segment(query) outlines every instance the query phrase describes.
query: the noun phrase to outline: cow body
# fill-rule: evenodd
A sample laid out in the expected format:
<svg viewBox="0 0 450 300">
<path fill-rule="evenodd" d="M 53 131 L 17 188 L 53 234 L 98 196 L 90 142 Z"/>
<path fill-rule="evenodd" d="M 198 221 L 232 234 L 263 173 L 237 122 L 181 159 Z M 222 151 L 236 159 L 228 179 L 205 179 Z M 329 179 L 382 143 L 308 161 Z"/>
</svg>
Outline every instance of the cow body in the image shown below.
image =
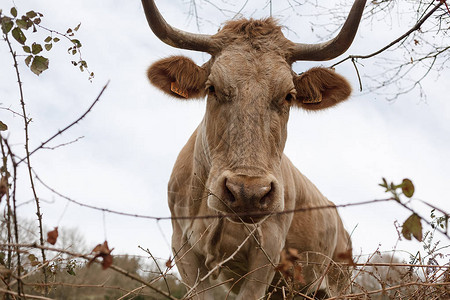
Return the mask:
<svg viewBox="0 0 450 300">
<path fill-rule="evenodd" d="M 237 254 L 235 251 L 250 233 L 254 225 L 241 224 L 225 219 L 176 219 L 172 221 L 173 229 L 172 244 L 177 257 L 181 257 L 176 264 L 185 282 L 190 286 L 194 286 L 197 280 L 205 275 L 228 256 L 235 253 L 233 260 L 221 268 L 217 279 L 212 276 L 198 286 L 196 291 L 201 291 L 217 282 L 223 282 L 232 278 L 237 279 L 222 286 L 228 288 L 233 287 L 233 291 L 240 294 L 238 299 L 260 299 L 265 295 L 267 286 L 273 279 L 275 272 L 273 265 L 278 264 L 281 251 L 284 247 L 296 249 L 305 258 L 308 252 L 311 257 L 310 264 L 304 264 L 306 293 L 315 291 L 319 280 L 324 273 L 330 257 L 336 262 L 340 261 L 337 255 L 351 249 L 351 242 L 335 209 L 321 209 L 270 217 L 260 224 L 254 238 L 249 239 Z M 179 154 L 172 173 L 168 188 L 169 202 L 172 216 L 202 216 L 214 214 L 205 200 L 211 192 L 203 184 L 208 180 L 209 170 L 202 143 L 198 133 L 202 125 L 200 125 Z M 281 169 L 285 199 L 285 210 L 313 207 L 327 206 L 331 204 L 305 176 L 303 176 L 284 154 L 281 163 Z M 349 281 L 344 267 L 339 275 L 341 280 L 332 282 L 322 281 L 322 286 L 330 295 L 339 293 Z M 198 295 L 200 299 L 211 299 L 211 290 Z M 321 253 L 325 257 L 314 257 L 315 253 Z M 244 280 L 237 281 L 245 274 Z"/>
<path fill-rule="evenodd" d="M 230 21 L 214 36 L 195 35 L 172 28 L 163 20 L 152 0 L 142 0 L 150 26 L 161 40 L 173 46 L 211 53 L 211 59 L 200 67 L 184 56 L 172 56 L 154 63 L 148 70 L 149 81 L 167 94 L 182 99 L 206 97 L 206 111 L 203 119 L 178 156 L 169 182 L 168 195 L 172 216 L 173 234 L 172 241 L 176 264 L 188 289 L 188 295 L 201 299 L 213 299 L 214 287 L 221 286 L 236 294 L 238 299 L 263 299 L 268 290 L 278 290 L 271 297 L 280 297 L 280 286 L 286 284 L 297 291 L 315 296 L 344 294 L 350 286 L 347 269 L 338 265 L 340 254 L 348 257 L 351 253 L 350 239 L 335 208 L 304 175 L 297 170 L 283 153 L 287 136 L 287 124 L 292 107 L 308 110 L 322 110 L 333 106 L 347 99 L 351 92 L 350 84 L 341 76 L 327 68 L 313 68 L 299 75 L 292 72 L 292 63 L 300 59 L 326 60 L 335 57 L 349 46 L 354 35 L 365 1 L 357 0 L 340 34 L 332 41 L 314 46 L 294 43 L 284 37 L 275 19 Z M 279 275 L 275 276 L 283 249 L 295 256 L 293 266 L 297 272 L 293 283 Z"/>
</svg>

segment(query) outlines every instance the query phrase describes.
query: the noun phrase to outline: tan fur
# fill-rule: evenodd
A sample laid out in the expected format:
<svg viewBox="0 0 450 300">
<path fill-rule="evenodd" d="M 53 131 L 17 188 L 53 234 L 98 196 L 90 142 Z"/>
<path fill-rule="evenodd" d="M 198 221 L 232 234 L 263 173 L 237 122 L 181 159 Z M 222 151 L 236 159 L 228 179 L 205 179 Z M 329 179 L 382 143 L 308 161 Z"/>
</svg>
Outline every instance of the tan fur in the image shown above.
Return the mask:
<svg viewBox="0 0 450 300">
<path fill-rule="evenodd" d="M 263 20 L 246 20 L 230 21 L 213 37 L 223 44 L 222 51 L 213 56 L 203 67 L 196 66 L 190 59 L 178 56 L 161 60 L 149 67 L 148 76 L 151 82 L 170 95 L 175 96 L 170 90 L 170 83 L 175 80 L 193 96 L 201 96 L 203 90 L 208 89 L 205 117 L 180 153 L 173 169 L 168 188 L 169 206 L 173 217 L 189 217 L 238 213 L 247 224 L 243 224 L 237 215 L 222 219 L 177 219 L 172 221 L 173 230 L 172 243 L 177 256 L 176 263 L 184 282 L 190 287 L 233 253 L 233 259 L 214 272 L 209 278 L 198 285 L 196 291 L 206 291 L 196 295 L 196 299 L 213 299 L 214 289 L 208 288 L 219 282 L 228 281 L 223 287 L 234 292 L 239 300 L 262 299 L 275 275 L 273 264 L 278 264 L 283 248 L 296 248 L 302 258 L 305 282 L 297 287 L 305 293 L 314 293 L 318 288 L 325 294 L 337 296 L 345 292 L 349 282 L 348 273 L 332 261 L 339 261 L 339 253 L 349 251 L 351 243 L 336 209 L 309 210 L 292 214 L 282 214 L 264 219 L 244 214 L 263 212 L 267 213 L 332 205 L 305 176 L 300 173 L 283 153 L 287 135 L 287 124 L 291 105 L 316 110 L 330 107 L 346 99 L 351 91 L 347 81 L 333 71 L 322 68 L 315 68 L 299 76 L 293 73 L 288 55 L 292 43 L 287 40 L 274 20 L 270 18 Z M 301 99 L 318 97 L 323 101 L 319 104 L 303 104 Z M 259 222 L 257 231 L 245 244 L 241 245 L 254 226 Z M 281 294 L 274 294 L 271 299 L 277 299 Z M 324 273 L 330 263 L 329 274 Z"/>
<path fill-rule="evenodd" d="M 200 98 L 205 96 L 205 82 L 208 74 L 206 69 L 198 66 L 189 58 L 182 56 L 173 56 L 158 61 L 151 65 L 147 71 L 147 75 L 151 83 L 169 95 L 179 98 L 184 98 L 170 90 L 171 82 L 176 82 L 182 89 L 187 90 L 189 98 Z"/>
<path fill-rule="evenodd" d="M 320 110 L 331 107 L 348 98 L 351 93 L 351 88 L 347 80 L 343 77 L 335 73 L 335 71 L 327 68 L 317 68 L 317 67 L 309 70 L 293 79 L 294 81 L 297 93 L 297 105 L 308 110 Z M 303 103 L 303 100 L 309 100 L 312 99 L 317 99 L 321 101 L 318 103 Z"/>
<path fill-rule="evenodd" d="M 221 46 L 225 50 L 227 46 L 237 42 L 242 43 L 246 43 L 254 49 L 261 51 L 269 51 L 277 53 L 286 59 L 289 57 L 292 47 L 294 47 L 294 43 L 285 38 L 281 30 L 282 28 L 274 18 L 268 18 L 260 20 L 251 19 L 249 20 L 245 19 L 233 20 L 226 22 L 222 29 L 216 34 L 213 37 Z"/>
</svg>

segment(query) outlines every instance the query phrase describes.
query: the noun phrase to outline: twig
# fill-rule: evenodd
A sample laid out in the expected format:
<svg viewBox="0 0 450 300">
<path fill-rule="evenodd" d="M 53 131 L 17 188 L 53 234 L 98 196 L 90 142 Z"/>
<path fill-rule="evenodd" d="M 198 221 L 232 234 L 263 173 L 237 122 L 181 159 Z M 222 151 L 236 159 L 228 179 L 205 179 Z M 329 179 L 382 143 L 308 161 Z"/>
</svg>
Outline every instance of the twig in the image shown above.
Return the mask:
<svg viewBox="0 0 450 300">
<path fill-rule="evenodd" d="M 53 147 L 42 147 L 42 149 L 53 150 L 54 150 L 61 147 L 69 145 L 75 143 L 81 139 L 85 137 L 83 136 L 81 136 L 77 138 L 76 139 L 69 142 L 64 143 Z"/>
<path fill-rule="evenodd" d="M 361 91 L 363 90 L 362 83 L 358 68 L 357 67 L 356 62 L 354 58 L 352 58 L 352 62 L 356 71 L 356 72 L 358 79 L 360 90 Z"/>
<path fill-rule="evenodd" d="M 25 117 L 21 114 L 9 108 L 4 107 L 0 107 L 0 109 L 6 110 L 11 112 L 11 113 L 20 117 L 24 118 Z M 30 121 L 29 118 L 28 121 Z"/>
<path fill-rule="evenodd" d="M 360 263 L 362 264 L 356 263 L 352 264 L 348 263 L 338 263 L 342 265 L 354 266 L 359 267 L 359 266 L 364 267 L 370 266 L 375 267 L 401 267 L 428 268 L 450 268 L 450 265 L 440 265 L 420 264 L 416 264 L 396 263 Z"/>
<path fill-rule="evenodd" d="M 225 300 L 227 300 L 235 285 L 239 283 L 240 281 L 244 279 L 249 275 L 263 268 L 266 268 L 271 266 L 271 264 L 264 264 L 266 265 L 259 266 L 259 267 L 252 270 L 243 275 L 230 286 L 226 295 Z M 265 284 L 267 283 L 265 282 L 264 282 Z"/>
<path fill-rule="evenodd" d="M 161 269 L 157 261 L 148 248 L 147 250 L 144 249 L 140 246 L 138 246 L 139 248 L 150 255 L 160 273 L 160 276 L 157 276 L 163 278 L 166 285 L 167 289 L 170 295 L 170 289 L 168 283 L 166 279 L 166 275 Z M 153 279 L 152 282 L 154 281 Z"/>
<path fill-rule="evenodd" d="M 126 297 L 132 294 L 136 294 L 139 295 L 142 290 L 143 289 L 147 286 L 143 285 L 141 286 L 136 288 L 128 292 L 116 300 L 121 300 L 126 299 Z M 135 292 L 138 291 L 138 293 Z"/>
<path fill-rule="evenodd" d="M 190 295 L 198 286 L 200 284 L 208 278 L 212 274 L 218 269 L 220 268 L 226 263 L 234 258 L 234 257 L 240 250 L 252 235 L 258 228 L 258 226 L 255 226 L 253 230 L 247 236 L 244 240 L 229 257 L 219 263 L 207 273 L 207 274 L 197 281 L 195 285 L 188 291 L 183 299 L 189 299 L 193 297 L 193 294 L 192 296 Z"/>
<path fill-rule="evenodd" d="M 7 215 L 6 219 L 7 223 L 6 222 L 7 232 L 7 239 L 8 243 L 13 243 L 12 238 L 13 234 L 12 233 L 11 224 L 12 224 L 11 220 L 14 216 L 11 208 L 11 204 L 10 189 L 9 185 L 7 185 L 6 196 L 6 215 Z M 2 153 L 3 169 L 4 175 L 1 175 L 6 177 L 8 182 L 8 173 L 9 175 L 7 160 L 8 162 L 8 158 L 7 151 L 5 151 L 5 147 L 3 138 L 0 134 L 0 144 Z M 7 253 L 7 258 L 6 267 L 11 270 L 13 252 L 13 248 L 8 246 Z M 12 278 L 6 278 L 6 284 L 9 289 L 9 283 Z M 11 158 L 14 163 L 14 158 L 11 156 Z M 14 173 L 16 171 L 14 168 Z M 1 197 L 0 200 L 1 202 Z"/>
<path fill-rule="evenodd" d="M 332 260 L 330 260 L 325 270 L 321 276 L 319 281 L 317 285 L 317 287 L 313 295 L 314 300 L 315 299 L 318 292 L 322 283 L 330 268 L 332 263 Z"/>
<path fill-rule="evenodd" d="M 98 102 L 99 102 L 100 98 L 107 87 L 109 83 L 109 80 L 104 86 L 97 97 L 94 101 L 89 107 L 80 117 L 70 124 L 63 129 L 58 131 L 58 132 L 45 141 L 41 143 L 42 144 L 28 154 L 30 156 L 43 147 L 55 138 L 63 133 L 75 125 L 79 122 L 86 117 L 86 116 Z M 19 164 L 27 158 L 23 158 L 17 163 Z"/>
<path fill-rule="evenodd" d="M 197 294 L 199 294 L 203 293 L 207 291 L 215 288 L 225 284 L 234 280 L 234 278 L 229 278 L 231 279 L 228 279 L 219 283 L 212 285 L 211 286 L 204 289 L 200 291 L 199 290 Z"/>
<path fill-rule="evenodd" d="M 119 286 L 110 286 L 106 285 L 106 282 L 101 284 L 79 284 L 63 282 L 50 282 L 46 284 L 40 283 L 26 283 L 27 286 L 32 286 L 34 287 L 39 286 L 43 286 L 45 285 L 49 287 L 60 286 L 65 286 L 75 288 L 91 288 L 106 289 L 117 290 L 126 293 L 133 293 L 137 290 L 141 288 L 142 288 L 142 286 L 135 289 L 131 291 L 129 291 Z M 146 294 L 140 293 L 140 295 L 144 295 Z"/>
<path fill-rule="evenodd" d="M 382 289 L 377 290 L 367 291 L 360 293 L 344 295 L 345 299 L 349 299 L 350 297 L 354 298 L 362 296 L 366 296 L 372 294 L 382 293 L 387 291 L 394 290 L 410 286 L 434 287 L 437 286 L 450 286 L 450 282 L 431 283 L 411 282 L 410 283 L 406 283 Z M 335 300 L 342 299 L 343 296 L 337 296 L 335 297 L 327 298 L 327 300 Z"/>
<path fill-rule="evenodd" d="M 427 14 L 421 19 L 410 29 L 405 33 L 384 47 L 380 49 L 379 50 L 367 55 L 351 55 L 332 65 L 331 68 L 333 68 L 338 65 L 350 59 L 365 59 L 370 58 L 379 54 L 383 52 L 404 39 L 405 38 L 409 36 L 412 32 L 419 30 L 421 26 L 443 3 L 443 1 L 438 4 Z"/>
<path fill-rule="evenodd" d="M 2 288 L 0 288 L 0 292 L 2 292 L 10 295 L 22 297 L 23 296 L 27 298 L 33 299 L 46 300 L 53 300 L 55 299 L 45 297 L 43 296 L 39 296 L 27 294 L 19 294 L 15 292 L 8 290 L 6 290 Z"/>
<path fill-rule="evenodd" d="M 81 258 L 90 261 L 93 256 L 89 255 L 77 253 L 63 249 L 56 248 L 54 247 L 50 247 L 39 245 L 35 243 L 31 244 L 23 244 L 17 243 L 15 244 L 0 244 L 0 250 L 4 247 L 8 247 L 10 246 L 18 248 L 32 248 L 39 249 L 61 253 L 67 254 L 73 257 Z M 164 296 L 169 299 L 174 300 L 178 300 L 166 292 L 159 289 L 153 286 L 142 279 L 138 276 L 127 271 L 115 265 L 110 265 L 109 269 L 113 270 L 142 284 L 148 287 L 159 294 Z M 97 263 L 101 263 L 97 260 L 93 261 Z"/>
<path fill-rule="evenodd" d="M 14 228 L 14 235 L 16 243 L 19 243 L 18 223 L 17 218 L 16 192 L 17 190 L 17 164 L 15 160 L 11 149 L 6 139 L 0 136 L 8 151 L 9 156 L 12 163 L 13 169 L 13 188 L 12 199 L 13 207 L 12 211 L 9 203 L 8 208 L 8 213 L 12 213 L 12 217 Z M 8 251 L 11 251 L 11 248 L 15 248 L 17 256 L 17 267 L 18 287 L 18 293 L 19 295 L 23 294 L 23 285 L 20 279 L 21 275 L 21 258 L 19 248 L 14 246 L 8 247 Z M 9 261 L 9 266 L 11 263 L 12 255 L 10 252 L 8 257 Z M 9 229 L 8 236 L 8 241 L 11 241 L 11 234 L 10 236 L 11 231 Z"/>
<path fill-rule="evenodd" d="M 16 74 L 20 96 L 20 105 L 21 105 L 24 123 L 25 143 L 26 158 L 28 169 L 28 173 L 32 191 L 36 206 L 36 214 L 38 219 L 39 235 L 40 244 L 44 246 L 44 239 L 42 219 L 42 214 L 40 210 L 40 206 L 39 199 L 37 195 L 31 170 L 31 165 L 29 147 L 29 129 L 28 131 L 29 119 L 25 116 L 27 116 L 21 78 L 15 52 L 6 32 L 4 35 L 14 62 L 14 67 Z M 47 272 L 45 268 L 43 270 L 44 278 L 44 282 L 47 283 L 48 279 Z M 46 261 L 45 251 L 41 249 L 42 260 Z M 47 287 L 45 290 L 45 294 L 49 293 L 48 292 Z M 17 165 L 21 163 L 18 161 Z"/>
</svg>

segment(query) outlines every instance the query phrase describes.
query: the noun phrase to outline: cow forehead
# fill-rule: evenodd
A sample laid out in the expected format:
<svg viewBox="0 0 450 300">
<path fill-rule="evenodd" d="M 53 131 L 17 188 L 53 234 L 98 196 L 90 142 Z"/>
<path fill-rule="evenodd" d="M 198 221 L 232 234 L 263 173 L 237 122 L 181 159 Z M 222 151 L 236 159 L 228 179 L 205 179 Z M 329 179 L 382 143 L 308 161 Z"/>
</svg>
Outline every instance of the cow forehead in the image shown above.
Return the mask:
<svg viewBox="0 0 450 300">
<path fill-rule="evenodd" d="M 259 89 L 263 88 L 266 90 L 274 92 L 280 90 L 284 92 L 294 89 L 294 87 L 291 67 L 282 56 L 276 53 L 256 51 L 245 47 L 234 47 L 224 51 L 214 59 L 208 80 L 217 88 L 222 88 L 226 89 L 233 88 L 241 88 L 251 86 Z"/>
</svg>

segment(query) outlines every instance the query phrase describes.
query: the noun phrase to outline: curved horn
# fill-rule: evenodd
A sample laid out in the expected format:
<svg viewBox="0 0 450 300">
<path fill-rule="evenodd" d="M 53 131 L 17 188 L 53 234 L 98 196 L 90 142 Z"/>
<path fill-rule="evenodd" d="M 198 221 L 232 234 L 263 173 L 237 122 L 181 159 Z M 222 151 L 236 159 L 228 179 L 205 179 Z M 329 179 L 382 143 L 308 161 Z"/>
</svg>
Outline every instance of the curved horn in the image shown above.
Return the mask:
<svg viewBox="0 0 450 300">
<path fill-rule="evenodd" d="M 215 52 L 217 48 L 213 42 L 210 35 L 198 34 L 189 33 L 170 26 L 164 19 L 157 8 L 153 0 L 142 0 L 142 4 L 145 12 L 148 23 L 155 35 L 162 41 L 167 44 L 178 48 L 199 51 L 211 53 Z"/>
<path fill-rule="evenodd" d="M 344 53 L 350 46 L 356 34 L 365 5 L 366 0 L 356 0 L 353 5 L 347 19 L 338 35 L 333 39 L 324 43 L 314 44 L 306 44 L 296 43 L 295 48 L 293 49 L 291 57 L 293 61 L 301 60 L 318 61 L 330 60 Z"/>
</svg>

